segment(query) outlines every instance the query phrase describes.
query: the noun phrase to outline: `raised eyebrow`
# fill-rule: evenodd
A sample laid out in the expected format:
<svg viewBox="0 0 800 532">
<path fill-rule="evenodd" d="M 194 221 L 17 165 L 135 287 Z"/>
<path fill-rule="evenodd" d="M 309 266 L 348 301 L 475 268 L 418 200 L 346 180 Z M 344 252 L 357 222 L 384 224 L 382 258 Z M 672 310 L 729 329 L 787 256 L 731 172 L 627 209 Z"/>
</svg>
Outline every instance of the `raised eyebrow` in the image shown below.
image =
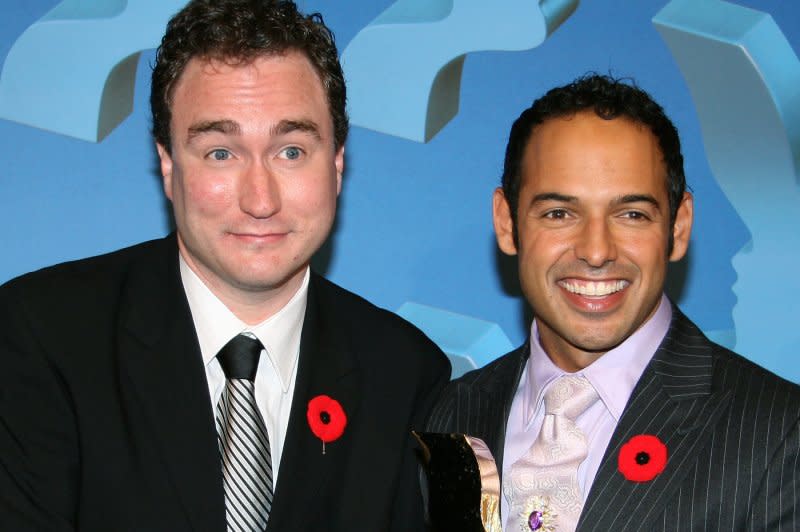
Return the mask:
<svg viewBox="0 0 800 532">
<path fill-rule="evenodd" d="M 188 133 L 187 142 L 191 142 L 195 138 L 201 135 L 212 132 L 216 132 L 228 135 L 241 135 L 241 129 L 238 123 L 232 120 L 211 120 L 198 122 L 189 126 Z"/>
<path fill-rule="evenodd" d="M 285 135 L 297 131 L 305 133 L 308 133 L 316 139 L 321 141 L 321 136 L 318 125 L 314 121 L 301 119 L 302 120 L 282 120 L 275 125 L 272 129 L 272 135 Z"/>
</svg>

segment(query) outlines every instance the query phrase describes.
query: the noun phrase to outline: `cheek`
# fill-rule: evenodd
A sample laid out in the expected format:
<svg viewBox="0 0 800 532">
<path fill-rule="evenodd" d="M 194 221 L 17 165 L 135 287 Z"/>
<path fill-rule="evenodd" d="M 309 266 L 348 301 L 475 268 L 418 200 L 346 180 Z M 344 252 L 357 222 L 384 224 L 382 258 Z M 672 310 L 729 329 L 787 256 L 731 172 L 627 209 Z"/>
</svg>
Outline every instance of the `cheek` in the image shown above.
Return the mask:
<svg viewBox="0 0 800 532">
<path fill-rule="evenodd" d="M 319 217 L 328 216 L 331 211 L 335 209 L 337 195 L 336 181 L 332 179 L 323 180 L 309 180 L 301 186 L 291 188 L 287 193 L 287 197 L 291 202 L 296 212 L 301 212 L 305 213 L 307 217 Z"/>
<path fill-rule="evenodd" d="M 628 261 L 638 268 L 643 275 L 657 278 L 665 276 L 668 261 L 667 250 L 668 242 L 666 236 L 662 234 L 657 234 L 653 235 L 643 235 L 626 239 L 621 245 L 621 255 L 624 255 Z"/>
<path fill-rule="evenodd" d="M 520 236 L 519 249 L 519 259 L 523 270 L 530 277 L 545 277 L 552 267 L 565 259 L 569 254 L 570 245 L 567 239 L 561 235 L 554 233 L 543 231 Z"/>
<path fill-rule="evenodd" d="M 236 197 L 235 192 L 235 187 L 232 180 L 217 176 L 200 176 L 185 181 L 183 186 L 186 206 L 188 210 L 194 210 L 209 215 L 225 211 L 234 203 Z"/>
</svg>

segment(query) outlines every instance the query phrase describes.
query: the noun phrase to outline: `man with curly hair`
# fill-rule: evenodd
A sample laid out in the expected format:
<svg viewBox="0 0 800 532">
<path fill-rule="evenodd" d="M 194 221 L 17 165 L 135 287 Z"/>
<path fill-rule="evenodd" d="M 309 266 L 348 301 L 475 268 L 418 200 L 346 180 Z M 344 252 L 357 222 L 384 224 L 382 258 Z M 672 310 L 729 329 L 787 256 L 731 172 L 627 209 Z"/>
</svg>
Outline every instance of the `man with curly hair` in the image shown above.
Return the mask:
<svg viewBox="0 0 800 532">
<path fill-rule="evenodd" d="M 423 526 L 416 459 L 410 431 L 419 426 L 449 376 L 449 364 L 440 350 L 415 327 L 311 272 L 309 262 L 330 233 L 341 187 L 347 126 L 345 85 L 333 37 L 318 15 L 303 16 L 292 2 L 271 0 L 193 0 L 170 21 L 155 60 L 151 97 L 153 129 L 165 194 L 173 206 L 175 234 L 99 257 L 59 265 L 14 279 L 0 290 L 0 531 L 167 531 L 274 530 L 285 531 L 417 531 Z"/>
<path fill-rule="evenodd" d="M 800 526 L 798 486 L 800 482 L 800 389 L 711 341 L 663 294 L 668 262 L 682 260 L 689 246 L 694 201 L 686 186 L 678 133 L 659 105 L 640 88 L 605 76 L 591 75 L 549 92 L 521 114 L 511 128 L 501 185 L 494 193 L 494 224 L 499 247 L 504 253 L 517 256 L 521 289 L 534 315 L 527 344 L 451 383 L 431 415 L 430 431 L 462 433 L 483 439 L 495 457 L 501 482 L 501 518 L 506 530 L 617 530 L 797 530 Z M 436 500 L 431 496 L 431 515 L 443 531 L 453 522 Z"/>
</svg>

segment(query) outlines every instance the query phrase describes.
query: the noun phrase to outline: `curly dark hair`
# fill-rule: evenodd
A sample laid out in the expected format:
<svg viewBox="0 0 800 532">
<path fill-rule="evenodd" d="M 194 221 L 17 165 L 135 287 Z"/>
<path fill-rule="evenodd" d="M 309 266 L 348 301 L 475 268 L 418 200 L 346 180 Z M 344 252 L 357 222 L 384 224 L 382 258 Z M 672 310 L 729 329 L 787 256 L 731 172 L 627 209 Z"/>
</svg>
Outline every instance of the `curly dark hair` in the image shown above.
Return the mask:
<svg viewBox="0 0 800 532">
<path fill-rule="evenodd" d="M 667 172 L 667 189 L 670 211 L 670 226 L 674 223 L 675 217 L 686 187 L 683 160 L 678 132 L 660 105 L 655 102 L 649 94 L 631 83 L 605 75 L 588 74 L 565 86 L 552 89 L 540 98 L 534 101 L 531 107 L 522 112 L 512 126 L 506 151 L 502 181 L 502 187 L 511 212 L 515 242 L 517 242 L 517 218 L 522 158 L 529 140 L 536 126 L 550 119 L 572 115 L 579 112 L 591 109 L 600 117 L 607 120 L 623 117 L 647 127 L 657 139 Z"/>
<path fill-rule="evenodd" d="M 150 98 L 154 139 L 171 152 L 170 124 L 172 95 L 177 82 L 189 61 L 196 57 L 221 60 L 234 65 L 248 62 L 266 55 L 278 55 L 293 51 L 301 52 L 306 56 L 321 79 L 334 127 L 334 141 L 337 149 L 345 143 L 350 124 L 346 113 L 346 88 L 333 34 L 325 25 L 320 14 L 303 15 L 299 13 L 295 3 L 289 0 L 192 0 L 170 20 L 157 52 L 152 74 L 151 94 Z"/>
</svg>

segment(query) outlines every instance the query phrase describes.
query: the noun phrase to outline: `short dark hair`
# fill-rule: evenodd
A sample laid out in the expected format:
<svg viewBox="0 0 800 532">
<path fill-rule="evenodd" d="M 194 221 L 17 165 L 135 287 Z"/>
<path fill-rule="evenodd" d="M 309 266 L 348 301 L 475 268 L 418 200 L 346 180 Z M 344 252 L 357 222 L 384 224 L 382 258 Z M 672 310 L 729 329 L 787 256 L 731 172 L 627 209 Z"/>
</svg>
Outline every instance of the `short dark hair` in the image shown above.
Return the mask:
<svg viewBox="0 0 800 532">
<path fill-rule="evenodd" d="M 531 107 L 522 112 L 512 126 L 506 151 L 502 180 L 502 189 L 511 211 L 515 243 L 517 240 L 517 219 L 522 159 L 529 140 L 536 126 L 548 120 L 572 115 L 581 111 L 592 110 L 601 118 L 609 120 L 622 117 L 647 127 L 657 139 L 667 172 L 667 188 L 670 212 L 670 227 L 674 223 L 675 217 L 686 188 L 686 184 L 680 142 L 677 130 L 660 105 L 655 102 L 650 95 L 633 83 L 603 75 L 588 74 L 567 85 L 549 90 L 545 95 L 534 101 Z"/>
<path fill-rule="evenodd" d="M 171 120 L 171 101 L 175 86 L 189 61 L 195 57 L 222 60 L 231 64 L 245 63 L 266 55 L 279 55 L 295 50 L 305 55 L 321 79 L 333 123 L 335 147 L 339 148 L 345 142 L 349 127 L 346 111 L 346 88 L 333 34 L 325 25 L 320 14 L 303 15 L 299 13 L 294 2 L 287 0 L 192 0 L 170 20 L 157 52 L 153 69 L 150 101 L 153 121 L 153 135 L 156 141 L 171 152 L 170 124 Z"/>
</svg>

